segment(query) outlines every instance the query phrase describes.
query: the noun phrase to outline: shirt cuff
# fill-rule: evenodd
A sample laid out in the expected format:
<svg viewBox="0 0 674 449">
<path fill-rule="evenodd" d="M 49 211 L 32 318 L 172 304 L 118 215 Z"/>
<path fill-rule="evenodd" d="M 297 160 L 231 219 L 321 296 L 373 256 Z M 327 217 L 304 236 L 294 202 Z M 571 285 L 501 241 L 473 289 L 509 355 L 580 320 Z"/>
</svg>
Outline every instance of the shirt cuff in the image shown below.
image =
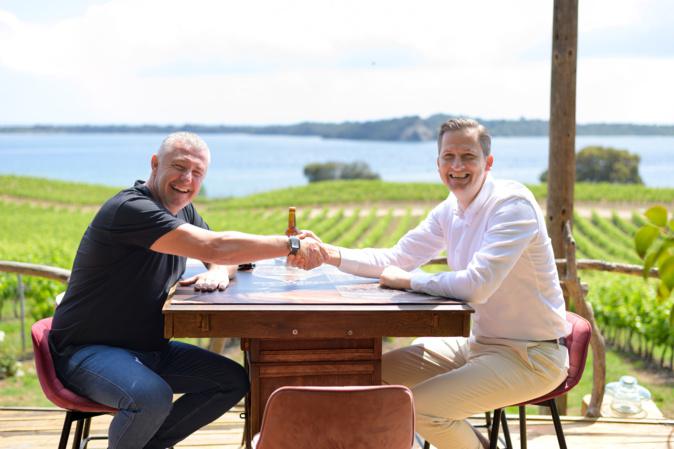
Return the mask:
<svg viewBox="0 0 674 449">
<path fill-rule="evenodd" d="M 425 288 L 428 283 L 434 275 L 428 273 L 422 272 L 417 273 L 413 273 L 410 280 L 412 290 L 420 292 L 425 292 Z"/>
<path fill-rule="evenodd" d="M 341 259 L 340 264 L 338 268 L 341 271 L 349 273 L 353 273 L 357 272 L 360 265 L 357 255 L 359 251 L 346 248 L 340 248 L 340 253 Z"/>
</svg>

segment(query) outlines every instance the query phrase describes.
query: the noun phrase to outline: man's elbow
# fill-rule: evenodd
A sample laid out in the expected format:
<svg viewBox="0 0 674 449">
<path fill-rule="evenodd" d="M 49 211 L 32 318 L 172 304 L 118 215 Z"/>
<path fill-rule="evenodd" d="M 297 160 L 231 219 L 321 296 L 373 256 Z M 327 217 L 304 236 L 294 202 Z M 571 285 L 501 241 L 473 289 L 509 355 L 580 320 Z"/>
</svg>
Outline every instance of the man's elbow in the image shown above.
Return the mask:
<svg viewBox="0 0 674 449">
<path fill-rule="evenodd" d="M 473 280 L 471 282 L 470 294 L 466 296 L 468 296 L 468 302 L 476 304 L 483 304 L 487 302 L 494 292 L 495 290 L 491 284 L 487 280 L 480 276 Z"/>
</svg>

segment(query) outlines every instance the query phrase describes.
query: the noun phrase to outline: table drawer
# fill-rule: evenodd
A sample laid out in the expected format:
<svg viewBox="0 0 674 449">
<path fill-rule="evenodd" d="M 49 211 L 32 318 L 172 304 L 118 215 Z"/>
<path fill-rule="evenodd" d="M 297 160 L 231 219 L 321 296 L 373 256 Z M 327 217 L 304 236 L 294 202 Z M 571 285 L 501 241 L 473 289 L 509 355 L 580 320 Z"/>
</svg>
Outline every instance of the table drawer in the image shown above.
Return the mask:
<svg viewBox="0 0 674 449">
<path fill-rule="evenodd" d="M 355 338 L 353 339 L 306 340 L 284 339 L 242 340 L 243 349 L 248 351 L 249 363 L 287 363 L 320 362 L 363 361 L 379 360 L 381 356 L 381 338 Z"/>
</svg>

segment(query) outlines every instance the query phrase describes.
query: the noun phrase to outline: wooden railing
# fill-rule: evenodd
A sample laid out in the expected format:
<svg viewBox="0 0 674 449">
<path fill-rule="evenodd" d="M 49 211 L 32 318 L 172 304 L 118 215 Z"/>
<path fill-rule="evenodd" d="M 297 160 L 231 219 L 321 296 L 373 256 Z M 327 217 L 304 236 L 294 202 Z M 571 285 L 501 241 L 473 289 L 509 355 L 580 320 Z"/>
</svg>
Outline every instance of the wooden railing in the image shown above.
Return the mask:
<svg viewBox="0 0 674 449">
<path fill-rule="evenodd" d="M 0 272 L 18 273 L 17 274 L 43 277 L 67 283 L 71 274 L 70 270 L 44 265 L 26 263 L 11 261 L 0 261 Z"/>
<path fill-rule="evenodd" d="M 17 289 L 20 308 L 21 353 L 25 355 L 27 348 L 26 340 L 25 310 L 25 303 L 24 286 L 22 276 L 25 275 L 43 277 L 67 283 L 70 276 L 70 271 L 65 269 L 43 265 L 11 261 L 0 261 L 0 272 L 17 273 Z"/>
</svg>

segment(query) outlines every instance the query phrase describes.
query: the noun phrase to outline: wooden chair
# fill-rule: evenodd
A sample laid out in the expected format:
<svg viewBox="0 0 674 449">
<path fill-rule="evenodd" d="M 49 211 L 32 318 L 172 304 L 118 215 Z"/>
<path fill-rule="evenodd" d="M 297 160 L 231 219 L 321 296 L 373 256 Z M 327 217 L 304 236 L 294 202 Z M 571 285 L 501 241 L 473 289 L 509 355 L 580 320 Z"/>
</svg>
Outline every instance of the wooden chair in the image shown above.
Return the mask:
<svg viewBox="0 0 674 449">
<path fill-rule="evenodd" d="M 388 385 L 384 386 L 344 387 L 282 387 L 273 392 L 269 398 L 263 416 L 260 433 L 253 438 L 253 448 L 258 449 L 327 449 L 338 448 L 361 449 L 410 449 L 414 442 L 414 410 L 411 390 L 403 386 Z"/>
<path fill-rule="evenodd" d="M 52 317 L 36 322 L 31 329 L 37 376 L 44 393 L 51 402 L 67 411 L 59 443 L 59 449 L 66 449 L 73 421 L 77 423 L 72 448 L 77 449 L 85 449 L 89 441 L 95 439 L 107 439 L 107 436 L 89 436 L 89 431 L 91 418 L 102 414 L 118 412 L 117 410 L 91 401 L 76 394 L 64 387 L 56 375 L 48 344 L 48 335 L 51 329 Z"/>
</svg>

